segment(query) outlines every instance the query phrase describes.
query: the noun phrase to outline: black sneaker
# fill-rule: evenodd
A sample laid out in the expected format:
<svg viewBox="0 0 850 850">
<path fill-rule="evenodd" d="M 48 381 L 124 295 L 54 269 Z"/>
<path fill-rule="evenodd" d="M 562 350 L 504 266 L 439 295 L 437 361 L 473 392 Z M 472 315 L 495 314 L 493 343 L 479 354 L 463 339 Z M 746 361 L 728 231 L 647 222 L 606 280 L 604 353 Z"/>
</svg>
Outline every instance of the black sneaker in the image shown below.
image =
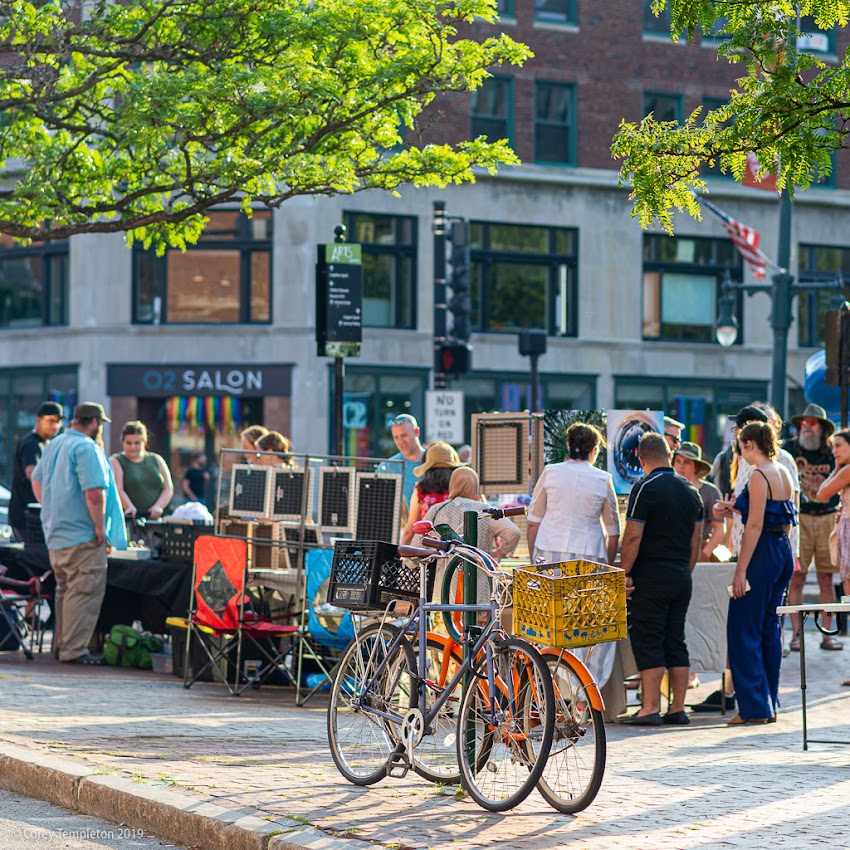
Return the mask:
<svg viewBox="0 0 850 850">
<path fill-rule="evenodd" d="M 83 655 L 73 659 L 64 662 L 62 663 L 95 666 L 102 666 L 106 663 L 103 656 L 88 652 Z"/>
<path fill-rule="evenodd" d="M 720 711 L 723 706 L 727 710 L 734 710 L 736 706 L 736 701 L 734 696 L 723 696 L 721 691 L 717 690 L 709 695 L 703 702 L 692 706 L 691 710 L 695 712 L 709 712 Z M 720 701 L 725 700 L 725 705 Z"/>
</svg>

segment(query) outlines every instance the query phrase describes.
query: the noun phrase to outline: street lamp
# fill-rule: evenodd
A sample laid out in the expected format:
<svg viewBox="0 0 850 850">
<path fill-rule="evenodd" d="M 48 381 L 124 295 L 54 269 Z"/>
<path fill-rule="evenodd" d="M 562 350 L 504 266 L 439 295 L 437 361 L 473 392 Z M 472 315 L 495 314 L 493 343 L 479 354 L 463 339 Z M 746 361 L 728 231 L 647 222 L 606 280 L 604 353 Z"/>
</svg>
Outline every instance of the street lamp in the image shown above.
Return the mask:
<svg viewBox="0 0 850 850">
<path fill-rule="evenodd" d="M 809 279 L 796 282 L 788 271 L 790 256 L 791 204 L 787 189 L 782 194 L 780 201 L 778 252 L 778 272 L 772 276 L 770 284 L 747 284 L 731 281 L 727 272 L 722 284 L 718 318 L 715 325 L 716 338 L 721 345 L 728 347 L 736 341 L 738 333 L 738 322 L 735 316 L 734 291 L 744 292 L 750 296 L 759 292 L 769 294 L 772 304 L 770 319 L 773 332 L 772 371 L 770 390 L 770 402 L 781 417 L 785 419 L 785 405 L 787 361 L 787 336 L 791 323 L 793 298 L 802 293 L 823 289 L 843 289 L 843 281 L 839 273 L 835 280 Z"/>
</svg>

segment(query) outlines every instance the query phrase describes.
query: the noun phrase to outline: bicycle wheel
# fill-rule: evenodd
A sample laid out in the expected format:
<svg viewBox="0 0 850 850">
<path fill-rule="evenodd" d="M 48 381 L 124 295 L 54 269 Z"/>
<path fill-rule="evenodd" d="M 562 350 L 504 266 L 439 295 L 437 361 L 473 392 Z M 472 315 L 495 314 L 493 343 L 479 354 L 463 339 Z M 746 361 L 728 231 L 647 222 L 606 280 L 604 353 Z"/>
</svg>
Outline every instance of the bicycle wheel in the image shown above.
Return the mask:
<svg viewBox="0 0 850 850">
<path fill-rule="evenodd" d="M 415 749 L 413 768 L 416 773 L 429 781 L 456 785 L 460 780 L 456 746 L 457 724 L 462 687 L 459 681 L 430 725 L 431 733 L 426 733 Z M 450 638 L 429 632 L 426 647 L 426 672 L 425 676 L 426 710 L 430 711 L 438 695 L 442 693 L 462 664 L 461 650 Z M 418 670 L 418 639 L 411 643 Z"/>
<path fill-rule="evenodd" d="M 506 811 L 522 802 L 538 782 L 551 746 L 554 726 L 554 694 L 548 668 L 538 651 L 524 641 L 508 638 L 492 642 L 492 668 L 484 655 L 475 662 L 475 679 L 463 696 L 458 720 L 457 753 L 463 783 L 472 798 L 482 807 L 491 811 Z M 494 688 L 491 694 L 489 672 L 494 677 Z"/>
<path fill-rule="evenodd" d="M 387 762 L 400 740 L 400 723 L 406 711 L 413 706 L 415 671 L 413 655 L 407 642 L 403 641 L 393 649 L 391 645 L 399 630 L 388 624 L 375 624 L 362 630 L 355 641 L 346 650 L 340 662 L 331 690 L 327 718 L 328 737 L 331 754 L 336 765 L 345 778 L 356 785 L 369 785 L 381 780 L 387 774 Z"/>
<path fill-rule="evenodd" d="M 606 762 L 606 735 L 601 712 L 592 707 L 586 687 L 578 673 L 579 660 L 568 652 L 548 654 L 544 651 L 543 657 L 550 670 L 555 695 L 555 722 L 554 735 L 548 758 L 538 785 L 538 790 L 550 805 L 560 812 L 573 814 L 583 810 L 591 804 L 600 789 Z"/>
</svg>

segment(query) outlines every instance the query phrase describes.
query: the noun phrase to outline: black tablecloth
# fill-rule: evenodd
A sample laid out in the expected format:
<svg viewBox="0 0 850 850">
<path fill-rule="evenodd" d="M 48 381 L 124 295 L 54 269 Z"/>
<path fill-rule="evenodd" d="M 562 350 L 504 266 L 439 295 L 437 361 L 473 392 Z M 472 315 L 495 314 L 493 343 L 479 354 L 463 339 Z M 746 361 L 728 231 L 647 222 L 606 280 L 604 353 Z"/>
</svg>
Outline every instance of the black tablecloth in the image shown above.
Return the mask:
<svg viewBox="0 0 850 850">
<path fill-rule="evenodd" d="M 165 619 L 170 616 L 186 616 L 190 599 L 192 569 L 191 564 L 165 560 L 148 560 L 134 561 L 108 558 L 107 586 L 97 627 L 99 631 L 107 631 L 115 624 L 130 624 L 139 619 L 144 629 L 161 634 L 166 632 Z M 0 563 L 7 567 L 9 577 L 26 579 L 50 569 L 49 558 L 46 549 L 19 549 L 0 546 Z M 54 589 L 52 577 L 49 586 L 45 586 L 44 592 L 52 596 Z"/>
</svg>

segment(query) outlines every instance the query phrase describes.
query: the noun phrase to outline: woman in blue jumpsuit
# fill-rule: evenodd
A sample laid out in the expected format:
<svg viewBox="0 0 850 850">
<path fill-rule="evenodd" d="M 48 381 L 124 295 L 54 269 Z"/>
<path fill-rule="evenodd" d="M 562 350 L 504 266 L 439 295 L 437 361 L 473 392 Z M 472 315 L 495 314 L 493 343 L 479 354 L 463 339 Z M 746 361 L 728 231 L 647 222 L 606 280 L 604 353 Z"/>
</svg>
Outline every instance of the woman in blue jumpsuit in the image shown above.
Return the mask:
<svg viewBox="0 0 850 850">
<path fill-rule="evenodd" d="M 787 533 L 791 525 L 796 523 L 796 509 L 792 500 L 794 488 L 790 473 L 776 462 L 778 446 L 774 431 L 765 423 L 752 421 L 739 430 L 737 437 L 742 456 L 755 468 L 749 482 L 734 504 L 726 503 L 727 508 L 740 513 L 745 526 L 729 606 L 727 629 L 729 661 L 740 713 L 729 721 L 730 725 L 768 723 L 774 721 L 777 706 L 782 647 L 780 624 L 776 609 L 781 604 L 793 571 L 793 556 Z"/>
</svg>

